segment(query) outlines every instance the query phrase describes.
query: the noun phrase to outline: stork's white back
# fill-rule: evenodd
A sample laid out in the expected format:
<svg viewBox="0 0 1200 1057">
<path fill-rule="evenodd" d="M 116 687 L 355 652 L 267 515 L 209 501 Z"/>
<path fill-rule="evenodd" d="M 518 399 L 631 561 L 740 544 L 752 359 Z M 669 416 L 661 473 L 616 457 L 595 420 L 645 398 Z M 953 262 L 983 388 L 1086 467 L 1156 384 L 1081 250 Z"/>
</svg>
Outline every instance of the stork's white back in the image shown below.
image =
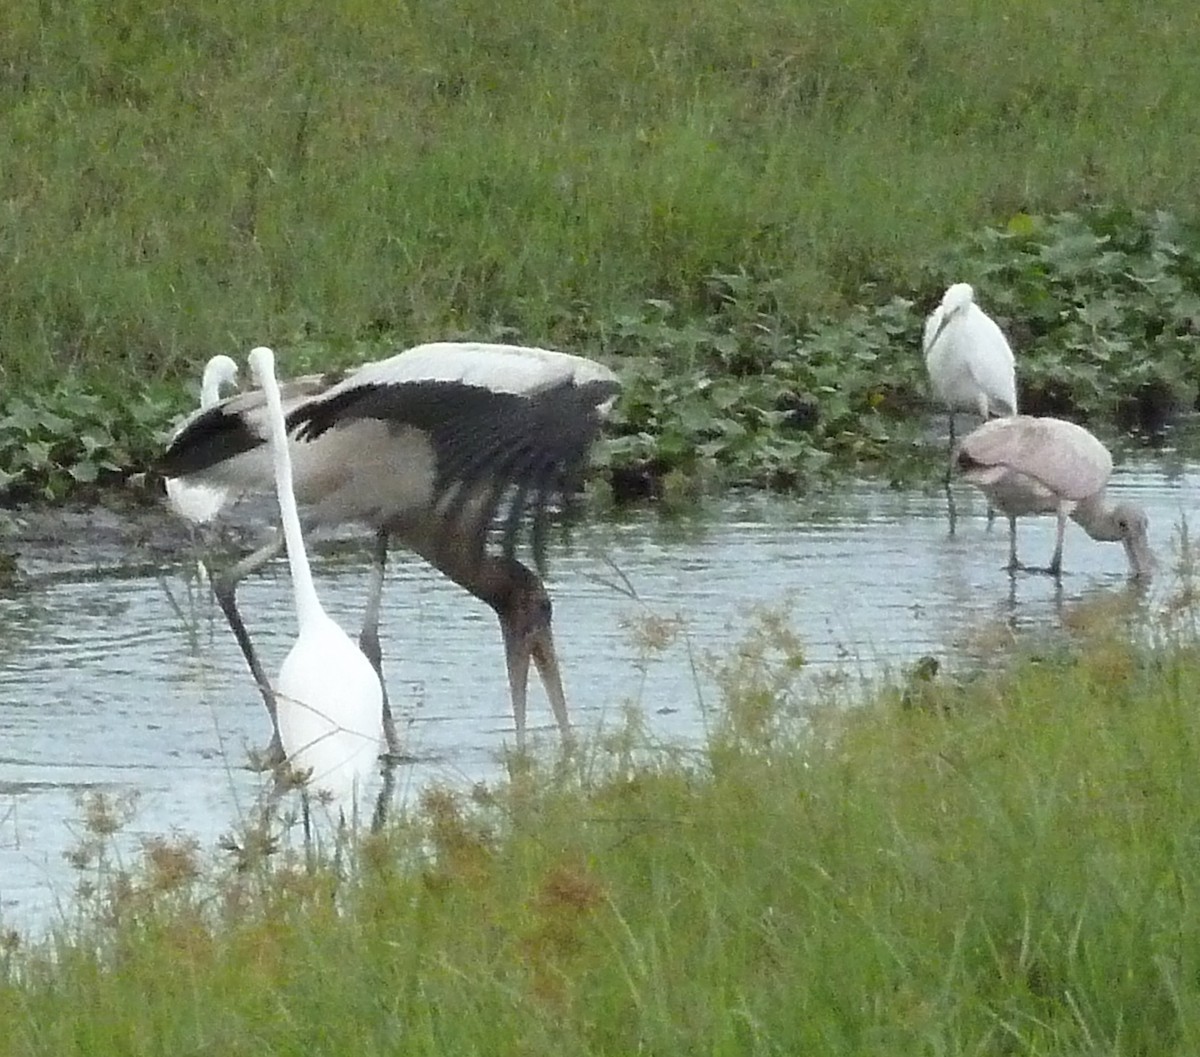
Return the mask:
<svg viewBox="0 0 1200 1057">
<path fill-rule="evenodd" d="M 416 346 L 387 359 L 366 364 L 328 392 L 327 397 L 355 387 L 370 385 L 391 385 L 427 381 L 457 382 L 498 392 L 529 394 L 566 381 L 579 385 L 594 381 L 616 381 L 616 376 L 610 369 L 587 358 L 542 348 L 473 342 L 439 342 Z"/>
</svg>

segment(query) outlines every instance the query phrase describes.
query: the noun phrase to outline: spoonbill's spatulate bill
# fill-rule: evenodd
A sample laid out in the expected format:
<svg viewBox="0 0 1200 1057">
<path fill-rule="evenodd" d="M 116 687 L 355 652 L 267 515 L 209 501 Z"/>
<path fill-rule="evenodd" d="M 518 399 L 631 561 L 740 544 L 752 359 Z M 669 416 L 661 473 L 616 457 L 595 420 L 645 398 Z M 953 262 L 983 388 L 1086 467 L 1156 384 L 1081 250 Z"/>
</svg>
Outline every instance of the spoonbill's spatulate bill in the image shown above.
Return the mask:
<svg viewBox="0 0 1200 1057">
<path fill-rule="evenodd" d="M 313 582 L 293 490 L 293 476 L 281 397 L 274 373 L 274 358 L 271 349 L 260 347 L 250 352 L 249 363 L 252 376 L 264 393 L 271 454 L 299 627 L 298 636 L 282 665 L 275 689 L 276 713 L 281 744 L 289 766 L 307 776 L 307 788 L 329 795 L 345 812 L 350 813 L 376 771 L 383 741 L 381 680 L 367 657 L 322 607 Z"/>
<path fill-rule="evenodd" d="M 398 540 L 492 608 L 500 622 L 518 745 L 524 743 L 529 664 L 537 667 L 564 740 L 571 731 L 553 635 L 551 602 L 540 577 L 515 556 L 521 527 L 529 520 L 533 553 L 540 567 L 552 507 L 569 503 L 619 385 L 614 373 L 602 364 L 577 356 L 538 348 L 465 342 L 421 345 L 384 360 L 366 364 L 342 377 L 309 377 L 284 385 L 282 395 L 298 500 L 308 527 L 361 523 L 376 532 L 375 559 L 361 646 L 381 671 L 378 618 L 388 540 Z M 160 463 L 162 473 L 248 491 L 263 491 L 272 481 L 265 408 L 260 394 L 242 394 L 192 419 L 176 435 Z M 213 588 L 261 688 L 268 685 L 236 606 L 236 583 L 277 554 L 282 543 L 277 536 L 215 580 Z M 500 528 L 498 551 L 485 547 L 491 528 Z M 391 724 L 386 722 L 391 750 L 397 748 Z"/>
<path fill-rule="evenodd" d="M 981 489 L 995 507 L 1010 517 L 1010 569 L 1017 569 L 1016 518 L 1023 515 L 1053 513 L 1058 517 L 1056 547 L 1047 571 L 1060 575 L 1065 527 L 1068 516 L 1082 526 L 1093 540 L 1122 542 L 1133 577 L 1148 577 L 1156 564 L 1148 543 L 1148 520 L 1144 511 L 1133 503 L 1108 504 L 1105 494 L 1112 468 L 1112 457 L 1106 446 L 1087 429 L 1069 421 L 1050 417 L 1019 416 L 990 420 L 964 438 L 957 452 L 957 465 L 963 476 Z"/>
</svg>

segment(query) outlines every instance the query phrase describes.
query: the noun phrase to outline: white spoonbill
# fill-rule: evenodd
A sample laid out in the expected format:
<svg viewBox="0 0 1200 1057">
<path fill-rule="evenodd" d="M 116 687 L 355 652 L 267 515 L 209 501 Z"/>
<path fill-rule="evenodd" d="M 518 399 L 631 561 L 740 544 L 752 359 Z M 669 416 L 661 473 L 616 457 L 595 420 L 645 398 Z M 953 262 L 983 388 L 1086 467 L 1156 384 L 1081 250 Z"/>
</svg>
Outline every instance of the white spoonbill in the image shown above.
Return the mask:
<svg viewBox="0 0 1200 1057">
<path fill-rule="evenodd" d="M 420 345 L 386 359 L 365 364 L 341 378 L 309 377 L 283 386 L 297 497 L 308 528 L 359 522 L 375 532 L 374 565 L 360 644 L 380 672 L 379 607 L 389 538 L 400 541 L 495 611 L 501 627 L 518 746 L 524 745 L 528 675 L 531 662 L 537 668 L 564 740 L 571 731 L 552 631 L 552 605 L 540 578 L 514 556 L 524 515 L 531 514 L 534 559 L 541 567 L 551 504 L 569 503 L 620 383 L 610 369 L 589 359 L 539 348 L 465 342 Z M 159 464 L 160 473 L 260 492 L 270 484 L 270 465 L 263 448 L 267 433 L 261 397 L 243 393 L 191 418 L 176 434 Z M 215 592 L 261 689 L 268 685 L 236 606 L 236 584 L 280 552 L 278 535 L 213 581 Z M 485 549 L 489 530 L 498 518 L 501 530 L 499 554 Z M 385 726 L 390 751 L 398 750 L 385 692 Z"/>
<path fill-rule="evenodd" d="M 949 460 L 945 482 L 952 532 L 954 525 L 954 504 L 950 488 L 955 440 L 955 411 L 975 412 L 985 421 L 992 416 L 1009 416 L 1017 414 L 1017 404 L 1014 357 L 1008 341 L 998 325 L 974 302 L 974 290 L 969 283 L 955 283 L 946 290 L 941 302 L 927 318 L 924 329 L 923 348 L 927 370 L 934 396 L 949 411 Z"/>
<path fill-rule="evenodd" d="M 299 627 L 299 635 L 283 663 L 274 690 L 279 737 L 287 763 L 299 773 L 307 773 L 306 788 L 330 795 L 348 816 L 377 766 L 383 743 L 382 694 L 380 678 L 368 658 L 322 607 L 313 582 L 294 495 L 292 468 L 280 391 L 274 373 L 274 357 L 271 349 L 257 346 L 249 355 L 250 374 L 264 392 L 269 443 Z"/>
<path fill-rule="evenodd" d="M 1010 525 L 1010 571 L 1019 568 L 1016 544 L 1016 517 L 1029 514 L 1056 513 L 1058 519 L 1056 547 L 1047 572 L 1060 576 L 1066 518 L 1074 519 L 1095 540 L 1123 543 L 1133 578 L 1149 577 L 1156 563 L 1148 543 L 1148 518 L 1138 505 L 1124 502 L 1109 506 L 1104 493 L 1112 470 L 1112 456 L 1103 443 L 1084 427 L 1058 418 L 1017 416 L 988 421 L 964 438 L 957 451 L 957 466 L 964 477 L 979 487 L 994 506 L 1008 516 Z"/>
<path fill-rule="evenodd" d="M 201 484 L 189 484 L 183 480 L 168 478 L 165 482 L 168 503 L 179 516 L 194 524 L 204 524 L 214 519 L 226 502 L 227 492 L 224 488 Z M 231 357 L 221 354 L 212 357 L 206 365 L 202 376 L 200 400 L 200 410 L 208 409 L 219 402 L 223 386 L 236 384 L 238 372 L 237 364 Z"/>
</svg>

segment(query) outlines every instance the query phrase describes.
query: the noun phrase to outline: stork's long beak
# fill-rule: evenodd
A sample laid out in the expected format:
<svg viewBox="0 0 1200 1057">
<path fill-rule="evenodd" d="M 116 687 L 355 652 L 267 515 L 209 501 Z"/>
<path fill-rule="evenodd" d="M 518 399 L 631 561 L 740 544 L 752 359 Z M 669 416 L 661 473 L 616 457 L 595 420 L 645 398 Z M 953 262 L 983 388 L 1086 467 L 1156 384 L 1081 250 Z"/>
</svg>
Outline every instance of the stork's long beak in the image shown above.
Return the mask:
<svg viewBox="0 0 1200 1057">
<path fill-rule="evenodd" d="M 570 729 L 564 690 L 551 627 L 547 625 L 521 634 L 504 623 L 503 629 L 509 685 L 515 724 L 518 749 L 525 749 L 525 737 L 529 670 L 531 660 L 542 683 L 564 740 L 570 737 Z"/>
<path fill-rule="evenodd" d="M 1124 538 L 1123 543 L 1129 563 L 1131 574 L 1135 579 L 1146 580 L 1150 579 L 1158 565 L 1157 560 L 1149 546 L 1146 536 L 1142 532 Z"/>
</svg>

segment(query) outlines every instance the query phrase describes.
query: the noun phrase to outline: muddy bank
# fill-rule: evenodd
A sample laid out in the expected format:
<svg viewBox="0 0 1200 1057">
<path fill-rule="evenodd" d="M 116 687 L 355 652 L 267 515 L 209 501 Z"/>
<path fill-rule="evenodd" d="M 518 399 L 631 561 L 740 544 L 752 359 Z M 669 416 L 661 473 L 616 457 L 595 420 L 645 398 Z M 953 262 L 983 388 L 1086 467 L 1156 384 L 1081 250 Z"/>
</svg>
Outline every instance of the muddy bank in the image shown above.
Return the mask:
<svg viewBox="0 0 1200 1057">
<path fill-rule="evenodd" d="M 116 489 L 99 494 L 93 502 L 35 503 L 0 510 L 0 583 L 18 584 L 28 576 L 48 575 L 60 570 L 94 569 L 98 575 L 111 568 L 127 569 L 140 563 L 157 568 L 177 561 L 196 549 L 232 550 L 247 546 L 270 530 L 273 517 L 277 517 L 273 497 L 247 498 L 225 511 L 219 525 L 196 530 L 174 515 L 165 504 L 144 499 L 127 489 Z"/>
</svg>

